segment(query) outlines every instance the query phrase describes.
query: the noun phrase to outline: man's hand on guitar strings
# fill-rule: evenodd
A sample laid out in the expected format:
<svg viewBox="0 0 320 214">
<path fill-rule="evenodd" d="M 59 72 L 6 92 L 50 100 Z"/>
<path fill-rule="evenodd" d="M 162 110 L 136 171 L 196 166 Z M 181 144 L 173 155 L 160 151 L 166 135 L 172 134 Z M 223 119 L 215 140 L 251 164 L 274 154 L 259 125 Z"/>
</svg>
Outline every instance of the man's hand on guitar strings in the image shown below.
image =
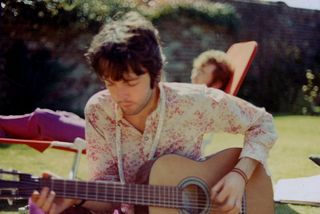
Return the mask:
<svg viewBox="0 0 320 214">
<path fill-rule="evenodd" d="M 54 196 L 56 195 L 54 191 L 52 191 L 47 187 L 45 187 L 41 189 L 40 194 L 38 191 L 34 191 L 31 197 L 32 202 L 45 213 L 53 214 L 57 214 L 60 213 L 69 207 L 76 203 L 77 200 L 73 199 L 69 199 L 57 198 Z M 43 178 L 51 179 L 51 175 L 47 173 L 43 173 Z"/>
<path fill-rule="evenodd" d="M 234 172 L 231 171 L 218 182 L 217 184 L 212 187 L 211 192 L 211 199 L 213 203 L 213 211 L 218 212 L 222 212 L 228 214 L 237 214 L 240 212 L 241 208 L 242 197 L 244 193 L 245 187 L 245 182 L 243 178 L 238 174 Z"/>
</svg>

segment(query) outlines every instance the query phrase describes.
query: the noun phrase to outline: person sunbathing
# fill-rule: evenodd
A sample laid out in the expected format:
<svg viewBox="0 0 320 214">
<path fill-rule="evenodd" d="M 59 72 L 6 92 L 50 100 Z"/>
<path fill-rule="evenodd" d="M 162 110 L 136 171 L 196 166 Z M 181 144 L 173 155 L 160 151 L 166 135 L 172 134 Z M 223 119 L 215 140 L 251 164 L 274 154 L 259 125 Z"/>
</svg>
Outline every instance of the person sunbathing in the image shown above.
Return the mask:
<svg viewBox="0 0 320 214">
<path fill-rule="evenodd" d="M 28 114 L 20 115 L 12 115 L 6 116 L 0 115 L 0 137 L 17 138 L 40 140 L 56 140 L 61 141 L 72 142 L 78 137 L 85 139 L 85 130 L 84 132 L 85 123 L 84 119 L 73 113 L 64 111 L 55 111 L 48 109 L 37 108 L 34 112 Z"/>
</svg>

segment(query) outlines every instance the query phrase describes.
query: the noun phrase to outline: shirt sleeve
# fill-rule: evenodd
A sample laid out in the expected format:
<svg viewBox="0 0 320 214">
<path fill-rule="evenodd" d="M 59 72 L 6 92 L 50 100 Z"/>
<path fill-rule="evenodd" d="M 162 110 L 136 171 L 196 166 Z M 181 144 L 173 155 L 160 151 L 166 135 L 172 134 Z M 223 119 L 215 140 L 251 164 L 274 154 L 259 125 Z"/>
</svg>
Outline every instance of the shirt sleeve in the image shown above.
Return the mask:
<svg viewBox="0 0 320 214">
<path fill-rule="evenodd" d="M 103 130 L 104 130 L 110 126 L 111 120 L 103 116 L 101 110 L 95 106 L 91 105 L 87 105 L 85 109 L 85 121 L 86 123 L 85 128 L 85 132 L 87 144 L 87 154 L 89 173 L 89 179 L 94 181 L 97 180 L 118 181 L 119 179 L 117 167 L 113 146 L 105 135 Z"/>
<path fill-rule="evenodd" d="M 205 91 L 206 97 L 209 97 L 209 105 L 202 105 L 202 107 L 209 108 L 204 110 L 208 115 L 208 124 L 210 131 L 219 132 L 221 131 L 236 134 L 244 134 L 244 143 L 240 158 L 244 157 L 248 157 L 256 160 L 263 164 L 267 170 L 266 163 L 268 157 L 269 151 L 274 144 L 277 138 L 272 115 L 266 112 L 264 108 L 259 108 L 237 97 L 231 96 L 219 90 L 206 88 Z"/>
</svg>

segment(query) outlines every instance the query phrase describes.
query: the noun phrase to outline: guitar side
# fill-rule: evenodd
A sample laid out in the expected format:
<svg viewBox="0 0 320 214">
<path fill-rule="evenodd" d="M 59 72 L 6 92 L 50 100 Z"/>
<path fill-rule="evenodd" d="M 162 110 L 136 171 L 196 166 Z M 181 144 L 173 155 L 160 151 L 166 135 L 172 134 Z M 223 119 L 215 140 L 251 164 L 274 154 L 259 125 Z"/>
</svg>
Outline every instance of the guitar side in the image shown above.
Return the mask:
<svg viewBox="0 0 320 214">
<path fill-rule="evenodd" d="M 195 177 L 205 182 L 209 190 L 216 183 L 234 167 L 238 161 L 238 159 L 241 149 L 239 148 L 230 148 L 232 149 L 227 149 L 210 156 L 206 161 L 194 161 L 178 155 L 165 155 L 156 160 L 152 166 L 149 176 L 149 184 L 155 185 L 178 186 L 185 180 L 191 177 Z M 262 214 L 273 214 L 274 210 L 273 193 L 271 179 L 266 173 L 262 165 L 258 165 L 252 176 L 248 182 L 246 188 L 246 208 L 244 213 L 253 214 L 257 213 Z M 149 214 L 177 214 L 182 212 L 177 209 L 152 207 L 149 207 Z"/>
</svg>

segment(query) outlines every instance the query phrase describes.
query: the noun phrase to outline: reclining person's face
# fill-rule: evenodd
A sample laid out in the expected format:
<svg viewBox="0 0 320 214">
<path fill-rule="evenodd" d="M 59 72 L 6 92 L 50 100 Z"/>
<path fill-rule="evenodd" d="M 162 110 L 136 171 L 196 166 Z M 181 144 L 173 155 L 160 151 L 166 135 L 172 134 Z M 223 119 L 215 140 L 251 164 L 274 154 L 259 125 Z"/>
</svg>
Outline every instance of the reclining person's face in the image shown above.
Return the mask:
<svg viewBox="0 0 320 214">
<path fill-rule="evenodd" d="M 151 89 L 150 84 L 151 79 L 149 73 L 145 73 L 141 75 L 136 75 L 133 71 L 129 71 L 124 77 L 124 80 L 116 81 L 109 80 L 105 80 L 105 84 L 107 88 L 108 88 L 113 99 L 119 106 L 122 110 L 124 114 L 129 116 L 138 114 L 147 106 L 151 99 L 153 93 L 153 89 Z"/>
<path fill-rule="evenodd" d="M 218 69 L 216 65 L 212 63 L 208 63 L 203 66 L 202 66 L 200 71 L 192 78 L 192 83 L 199 84 L 204 84 L 210 87 L 218 88 L 218 89 L 222 87 L 222 83 L 217 77 L 215 71 Z"/>
</svg>

